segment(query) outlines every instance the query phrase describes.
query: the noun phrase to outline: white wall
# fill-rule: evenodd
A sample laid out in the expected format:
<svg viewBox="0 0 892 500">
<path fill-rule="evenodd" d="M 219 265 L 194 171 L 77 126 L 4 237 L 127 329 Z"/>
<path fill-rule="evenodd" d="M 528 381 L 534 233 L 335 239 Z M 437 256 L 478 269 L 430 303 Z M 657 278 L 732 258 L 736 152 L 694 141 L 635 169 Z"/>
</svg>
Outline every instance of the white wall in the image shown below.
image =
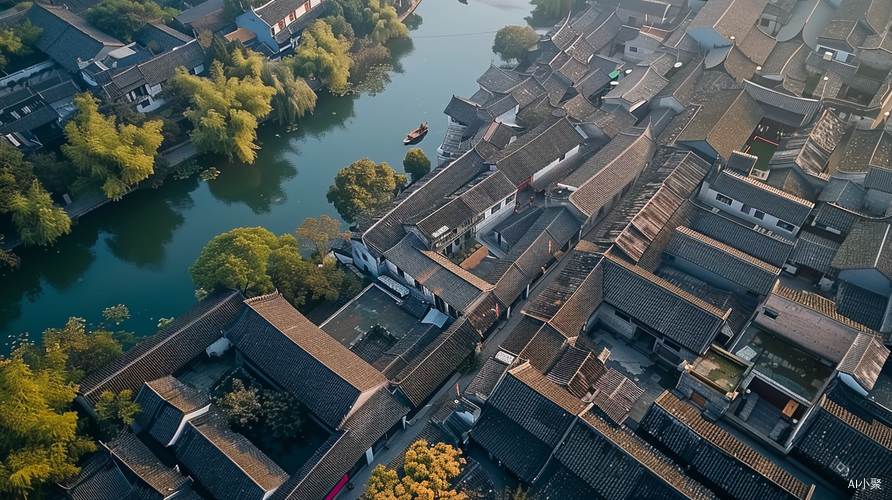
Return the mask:
<svg viewBox="0 0 892 500">
<path fill-rule="evenodd" d="M 482 235 L 494 226 L 514 213 L 514 209 L 516 201 L 516 190 L 510 197 L 510 202 L 505 203 L 508 198 L 501 200 L 501 208 L 494 214 L 491 213 L 492 206 L 484 213 L 484 219 L 477 223 L 475 230 L 478 235 Z"/>
<path fill-rule="evenodd" d="M 726 196 L 732 198 L 731 206 L 716 200 L 716 195 L 721 194 L 711 188 L 708 183 L 704 182 L 699 195 L 698 199 L 703 202 L 720 210 L 750 222 L 789 239 L 794 239 L 800 228 L 790 221 L 784 221 L 794 225 L 794 229 L 790 231 L 785 230 L 777 226 L 779 219 L 769 214 L 765 213 L 761 220 L 753 216 L 758 207 L 752 207 L 749 213 L 742 212 L 743 203 L 734 199 L 729 193 L 721 193 Z"/>
<path fill-rule="evenodd" d="M 377 262 L 362 242 L 354 240 L 351 240 L 352 253 L 354 264 L 358 268 L 363 271 L 373 275 L 376 279 L 378 277 L 379 273 Z"/>
</svg>

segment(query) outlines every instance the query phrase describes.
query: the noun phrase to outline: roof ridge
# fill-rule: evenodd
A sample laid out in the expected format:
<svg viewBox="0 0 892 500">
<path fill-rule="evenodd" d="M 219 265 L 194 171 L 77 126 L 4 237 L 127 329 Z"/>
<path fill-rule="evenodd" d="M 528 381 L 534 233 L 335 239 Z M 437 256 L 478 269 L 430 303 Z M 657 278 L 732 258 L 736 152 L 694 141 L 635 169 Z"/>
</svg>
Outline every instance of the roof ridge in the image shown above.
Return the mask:
<svg viewBox="0 0 892 500">
<path fill-rule="evenodd" d="M 892 428 L 891 428 L 876 420 L 872 419 L 870 423 L 860 418 L 832 400 L 823 394 L 820 404 L 821 408 L 846 425 L 856 431 L 888 450 L 892 450 Z"/>
<path fill-rule="evenodd" d="M 778 465 L 771 461 L 756 463 L 751 460 L 754 454 L 759 456 L 763 455 L 719 426 L 704 419 L 699 412 L 667 390 L 657 397 L 654 404 L 683 424 L 687 428 L 718 448 L 722 453 L 732 456 L 745 464 L 779 487 L 799 498 L 803 498 L 802 493 L 808 492 L 808 485 L 800 480 Z M 733 452 L 713 440 L 717 434 L 727 436 L 745 446 L 744 453 Z M 779 474 L 783 478 L 791 482 L 800 484 L 805 491 L 800 493 L 792 491 L 788 484 L 782 484 L 773 478 L 768 476 L 768 472 Z M 699 419 L 699 426 L 692 425 L 691 419 Z M 708 429 L 719 432 L 705 432 Z"/>
<path fill-rule="evenodd" d="M 879 337 L 880 333 L 847 317 L 842 315 L 837 311 L 836 302 L 814 293 L 805 291 L 796 291 L 785 286 L 779 281 L 777 281 L 772 293 L 785 299 L 791 301 L 808 308 L 826 317 L 844 325 L 875 336 Z M 827 305 L 828 309 L 832 309 L 832 315 L 819 308 L 814 306 L 811 302 L 821 302 Z M 832 308 L 828 305 L 832 304 Z"/>
<path fill-rule="evenodd" d="M 814 203 L 776 188 L 765 183 L 756 181 L 730 170 L 723 170 L 720 172 L 724 175 L 728 175 L 748 183 L 754 186 L 770 192 L 807 207 L 814 208 Z"/>
<path fill-rule="evenodd" d="M 480 278 L 448 260 L 445 256 L 430 250 L 416 249 L 421 253 L 443 267 L 443 268 L 459 277 L 481 291 L 491 291 L 495 286 Z"/>
<path fill-rule="evenodd" d="M 656 285 L 676 295 L 680 298 L 705 311 L 718 317 L 725 319 L 731 310 L 726 311 L 706 302 L 683 289 L 636 265 L 630 264 L 608 252 L 603 256 L 610 261 L 621 266 Z"/>
<path fill-rule="evenodd" d="M 217 426 L 215 422 L 213 423 L 208 419 L 202 419 L 201 422 L 196 422 L 196 418 L 188 421 L 188 423 L 219 451 L 241 470 L 250 480 L 264 491 L 268 490 L 256 480 L 250 472 L 246 470 L 228 453 L 224 450 L 209 436 L 200 430 L 196 424 L 211 426 L 231 433 L 240 436 L 242 435 L 233 431 Z M 268 460 L 286 475 L 286 481 L 290 476 L 283 470 L 277 464 L 267 457 Z M 245 441 L 254 446 L 248 439 L 242 436 Z M 262 452 L 258 447 L 258 451 Z M 285 482 L 283 481 L 279 486 Z"/>
<path fill-rule="evenodd" d="M 173 337 L 175 333 L 180 332 L 190 327 L 199 321 L 203 319 L 209 314 L 215 311 L 224 303 L 230 299 L 233 295 L 241 293 L 233 288 L 228 295 L 223 298 L 215 306 L 204 313 L 199 315 L 187 324 L 170 333 L 167 337 L 138 356 L 125 365 L 115 370 L 112 374 L 98 382 L 88 392 L 92 392 L 112 379 L 128 367 L 133 365 L 136 361 L 145 357 L 150 353 L 158 349 Z M 161 332 L 164 329 L 160 329 L 155 335 Z"/>
<path fill-rule="evenodd" d="M 780 273 L 781 269 L 748 254 L 731 246 L 721 242 L 685 226 L 677 226 L 676 231 L 691 238 L 699 240 L 704 243 L 714 247 L 735 258 L 760 267 L 765 270 L 776 274 Z"/>
</svg>

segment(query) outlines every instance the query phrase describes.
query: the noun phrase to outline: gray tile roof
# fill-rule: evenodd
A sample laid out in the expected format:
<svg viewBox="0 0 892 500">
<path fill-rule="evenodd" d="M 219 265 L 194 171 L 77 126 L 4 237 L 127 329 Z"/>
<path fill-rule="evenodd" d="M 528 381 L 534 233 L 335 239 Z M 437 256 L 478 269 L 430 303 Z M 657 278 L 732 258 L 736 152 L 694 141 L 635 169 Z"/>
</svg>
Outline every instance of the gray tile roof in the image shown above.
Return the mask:
<svg viewBox="0 0 892 500">
<path fill-rule="evenodd" d="M 702 58 L 698 58 L 683 65 L 681 69 L 672 74 L 668 78 L 668 84 L 661 91 L 657 93 L 657 97 L 666 96 L 671 96 L 675 98 L 681 106 L 685 107 L 691 104 L 697 97 L 694 91 L 696 84 L 703 72 Z"/>
<path fill-rule="evenodd" d="M 758 20 L 768 0 L 710 0 L 700 11 L 687 28 L 689 32 L 696 29 L 712 28 L 726 39 L 732 36 L 743 37 L 746 33 Z"/>
<path fill-rule="evenodd" d="M 416 225 L 421 232 L 432 242 L 448 230 L 467 227 L 469 221 L 474 220 L 495 205 L 502 202 L 517 191 L 514 185 L 501 171 L 487 173 L 475 179 L 445 205 L 441 207 L 423 219 L 419 220 Z"/>
<path fill-rule="evenodd" d="M 841 171 L 854 173 L 867 172 L 870 166 L 889 169 L 892 164 L 892 135 L 882 129 L 870 130 L 863 130 L 855 129 L 850 138 L 844 154 L 841 158 L 837 168 Z"/>
<path fill-rule="evenodd" d="M 178 380 L 169 375 L 152 381 L 146 381 L 133 401 L 141 406 L 141 411 L 136 417 L 135 422 L 142 430 L 147 432 L 160 443 L 164 446 L 168 446 L 175 435 L 184 416 L 210 404 L 208 395 L 187 386 Z"/>
<path fill-rule="evenodd" d="M 738 500 L 761 500 L 769 498 L 806 500 L 811 497 L 810 487 L 779 466 L 770 458 L 761 454 L 723 429 L 706 420 L 698 410 L 666 391 L 662 393 L 648 410 L 638 428 L 668 449 L 685 465 L 702 476 L 724 493 Z"/>
<path fill-rule="evenodd" d="M 658 277 L 723 311 L 731 310 L 726 322 L 733 333 L 741 333 L 755 311 L 756 305 L 750 300 L 745 301 L 728 291 L 717 288 L 678 269 L 662 264 L 653 272 Z"/>
<path fill-rule="evenodd" d="M 191 28 L 197 33 L 204 30 L 215 32 L 224 28 L 232 23 L 231 20 L 226 18 L 223 14 L 223 0 L 207 0 L 195 6 L 180 13 L 175 19 L 182 24 Z"/>
<path fill-rule="evenodd" d="M 185 44 L 194 39 L 193 37 L 185 35 L 176 30 L 158 22 L 149 22 L 135 35 L 134 39 L 144 47 L 155 41 L 163 51 L 168 51 Z"/>
<path fill-rule="evenodd" d="M 832 202 L 821 202 L 814 211 L 814 222 L 817 227 L 829 227 L 841 232 L 844 235 L 849 233 L 856 222 L 861 220 L 861 216 L 851 210 L 840 206 Z"/>
<path fill-rule="evenodd" d="M 823 273 L 827 273 L 831 272 L 831 264 L 841 244 L 809 232 L 804 231 L 799 234 L 794 249 L 789 258 L 791 262 L 804 265 Z"/>
<path fill-rule="evenodd" d="M 721 172 L 710 185 L 711 188 L 759 210 L 797 226 L 802 226 L 814 207 L 814 204 L 768 185 L 726 170 Z"/>
<path fill-rule="evenodd" d="M 510 181 L 517 185 L 524 181 L 583 142 L 583 138 L 565 117 L 554 120 L 550 120 L 521 136 L 502 151 L 498 156 L 487 161 L 496 165 L 499 170 L 507 176 Z"/>
<path fill-rule="evenodd" d="M 666 336 L 696 353 L 704 352 L 723 326 L 727 313 L 701 300 L 658 277 L 642 269 L 612 257 L 608 257 L 604 259 L 603 272 L 603 300 L 633 317 L 647 327 Z"/>
<path fill-rule="evenodd" d="M 667 79 L 651 67 L 645 68 L 638 68 L 623 79 L 619 80 L 619 84 L 604 96 L 605 99 L 620 99 L 631 105 L 644 101 L 649 101 L 659 94 L 669 83 Z"/>
<path fill-rule="evenodd" d="M 886 306 L 888 302 L 888 298 L 857 286 L 843 280 L 838 287 L 836 297 L 837 310 L 842 315 L 873 330 L 879 331 L 883 321 Z"/>
<path fill-rule="evenodd" d="M 892 170 L 874 167 L 872 165 L 868 170 L 863 182 L 864 188 L 869 189 L 875 189 L 887 193 L 892 193 Z"/>
<path fill-rule="evenodd" d="M 832 262 L 832 267 L 840 270 L 861 269 L 875 269 L 892 281 L 892 238 L 890 238 L 890 226 L 887 222 L 861 220 L 856 222 L 840 247 Z"/>
<path fill-rule="evenodd" d="M 605 374 L 598 379 L 594 386 L 595 393 L 592 401 L 596 407 L 606 414 L 610 420 L 619 425 L 625 422 L 632 408 L 646 391 L 633 382 L 627 377 L 611 367 Z"/>
<path fill-rule="evenodd" d="M 41 4 L 37 4 L 28 10 L 26 17 L 34 25 L 43 29 L 35 44 L 36 48 L 50 57 L 72 73 L 77 73 L 80 69 L 77 64 L 79 59 L 85 62 L 103 55 L 113 48 L 118 47 L 124 47 L 123 43 L 97 30 L 91 26 L 82 18 L 63 7 L 54 7 Z"/>
<path fill-rule="evenodd" d="M 506 94 L 517 85 L 522 82 L 523 78 L 516 72 L 499 68 L 494 65 L 490 65 L 490 67 L 476 80 L 480 87 L 489 91 L 495 94 Z"/>
<path fill-rule="evenodd" d="M 826 186 L 821 192 L 818 197 L 818 202 L 833 202 L 843 207 L 853 210 L 858 210 L 862 207 L 866 194 L 865 190 L 853 181 L 839 178 L 831 178 Z M 877 182 L 885 179 L 880 170 L 871 182 Z"/>
<path fill-rule="evenodd" d="M 892 429 L 875 420 L 869 422 L 859 418 L 826 397 L 822 396 L 819 406 L 794 440 L 793 451 L 816 466 L 823 476 L 845 483 L 847 477 L 873 477 L 892 473 Z M 845 477 L 841 476 L 836 467 L 837 463 L 844 466 L 848 473 Z"/>
<path fill-rule="evenodd" d="M 744 84 L 744 88 L 748 95 L 763 105 L 765 116 L 779 122 L 784 123 L 792 127 L 800 127 L 811 122 L 820 107 L 820 100 L 791 96 L 772 89 L 767 88 L 747 80 Z"/>
<path fill-rule="evenodd" d="M 127 429 L 120 434 L 117 438 L 106 445 L 112 456 L 126 469 L 147 485 L 158 495 L 162 498 L 166 498 L 176 492 L 186 488 L 191 484 L 191 480 L 185 477 L 177 470 L 164 465 L 137 436 Z"/>
<path fill-rule="evenodd" d="M 706 210 L 698 210 L 689 227 L 703 234 L 780 268 L 785 263 L 793 248 L 794 243 L 782 237 L 775 235 L 770 235 L 733 221 L 719 214 Z"/>
<path fill-rule="evenodd" d="M 101 451 L 92 456 L 82 467 L 78 475 L 62 483 L 63 489 L 67 490 L 72 500 L 119 500 L 131 492 L 132 486 L 115 462 L 111 459 L 108 453 Z"/>
<path fill-rule="evenodd" d="M 705 140 L 723 158 L 728 158 L 733 151 L 738 150 L 742 147 L 763 117 L 763 112 L 759 104 L 754 100 L 744 90 L 723 90 L 710 97 L 696 112 L 694 118 L 678 135 L 674 141 L 678 143 L 694 143 Z"/>
<path fill-rule="evenodd" d="M 397 245 L 383 254 L 386 259 L 411 276 L 434 294 L 462 313 L 469 312 L 472 306 L 487 292 L 492 290 L 493 286 L 482 279 L 477 277 L 450 261 L 444 256 L 436 252 L 425 250 L 415 234 L 409 234 Z"/>
<path fill-rule="evenodd" d="M 238 320 L 228 329 L 226 336 L 250 363 L 293 395 L 321 420 L 333 428 L 337 428 L 349 414 L 356 410 L 357 399 L 387 384 L 382 374 L 309 321 L 277 293 L 245 300 L 247 306 Z"/>
<path fill-rule="evenodd" d="M 172 373 L 185 365 L 222 336 L 223 329 L 234 320 L 243 307 L 242 296 L 237 290 L 230 290 L 209 296 L 192 309 L 155 334 L 143 340 L 104 367 L 89 375 L 80 383 L 79 392 L 92 406 L 103 392 L 108 391 L 116 393 L 126 389 L 137 392 L 146 380 L 154 380 Z"/>
<path fill-rule="evenodd" d="M 390 207 L 374 219 L 372 224 L 362 236 L 363 241 L 369 249 L 377 255 L 381 255 L 401 241 L 406 234 L 403 224 L 413 224 L 448 202 L 447 197 L 460 189 L 487 169 L 481 156 L 473 150 L 464 154 L 457 160 L 435 169 L 411 185 L 396 197 Z"/>
<path fill-rule="evenodd" d="M 666 254 L 683 259 L 733 282 L 745 288 L 761 295 L 767 295 L 773 287 L 780 273 L 780 269 L 757 259 L 747 254 L 686 227 L 678 227 L 664 250 Z"/>
<path fill-rule="evenodd" d="M 839 372 L 850 375 L 867 391 L 872 390 L 883 367 L 889 357 L 890 351 L 876 335 L 862 334 L 858 335 L 837 368 Z"/>
<path fill-rule="evenodd" d="M 385 389 L 379 389 L 350 416 L 341 427 L 320 449 L 271 496 L 269 500 L 300 500 L 324 498 L 346 474 L 350 472 L 365 453 L 371 447 L 410 411 Z"/>
<path fill-rule="evenodd" d="M 656 145 L 650 127 L 642 128 L 631 128 L 624 131 L 578 169 L 559 183 L 578 188 L 569 195 L 569 201 L 584 214 L 589 217 L 593 217 L 619 193 L 637 177 L 652 158 L 656 150 Z"/>
<path fill-rule="evenodd" d="M 431 395 L 458 367 L 461 362 L 470 355 L 481 341 L 482 337 L 466 319 L 463 317 L 458 319 L 447 329 L 426 346 L 394 379 L 394 383 L 400 392 L 416 407 Z"/>
<path fill-rule="evenodd" d="M 108 82 L 102 85 L 103 90 L 111 99 L 120 99 L 129 92 L 145 85 L 152 86 L 158 85 L 166 82 L 176 74 L 176 70 L 181 67 L 191 70 L 204 64 L 205 57 L 204 52 L 196 39 L 192 41 L 161 54 L 143 63 L 130 67 L 123 71 L 113 74 Z"/>
<path fill-rule="evenodd" d="M 817 193 L 815 187 L 796 169 L 789 168 L 789 169 L 771 169 L 765 183 L 775 188 L 803 199 L 813 202 L 817 199 Z"/>
<path fill-rule="evenodd" d="M 218 500 L 238 500 L 252 498 L 261 498 L 279 487 L 289 476 L 260 450 L 242 435 L 230 430 L 223 417 L 213 412 L 187 422 L 181 438 L 176 446 L 176 457 L 193 477 Z"/>
<path fill-rule="evenodd" d="M 574 425 L 564 442 L 555 454 L 555 459 L 582 480 L 600 496 L 608 500 L 621 500 L 627 498 L 691 499 L 704 500 L 717 498 L 711 491 L 685 474 L 679 466 L 655 448 L 633 433 L 628 428 L 615 426 L 591 411 L 582 415 L 582 419 Z"/>
<path fill-rule="evenodd" d="M 450 101 L 444 111 L 443 113 L 464 125 L 469 125 L 477 116 L 478 105 L 472 101 L 453 95 Z"/>
<path fill-rule="evenodd" d="M 506 243 L 509 249 L 524 237 L 539 218 L 544 210 L 543 206 L 525 210 L 510 216 L 495 226 L 493 230 L 501 235 L 502 241 Z"/>
<path fill-rule="evenodd" d="M 464 395 L 482 403 L 488 399 L 494 390 L 497 384 L 508 370 L 508 364 L 496 357 L 490 357 L 484 364 L 472 380 L 464 390 Z"/>
</svg>

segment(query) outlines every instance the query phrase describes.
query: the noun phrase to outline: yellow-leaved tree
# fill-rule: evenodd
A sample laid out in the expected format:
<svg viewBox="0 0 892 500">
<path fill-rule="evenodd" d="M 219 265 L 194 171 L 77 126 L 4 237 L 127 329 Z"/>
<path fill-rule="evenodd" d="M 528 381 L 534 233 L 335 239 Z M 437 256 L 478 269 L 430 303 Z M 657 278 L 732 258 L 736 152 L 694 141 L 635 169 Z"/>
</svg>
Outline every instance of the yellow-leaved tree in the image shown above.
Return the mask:
<svg viewBox="0 0 892 500">
<path fill-rule="evenodd" d="M 81 94 L 75 97 L 74 102 L 79 112 L 75 118 L 65 126 L 65 133 L 68 143 L 62 146 L 62 151 L 80 171 L 97 181 L 108 198 L 118 200 L 131 190 L 135 185 L 153 173 L 154 157 L 163 140 L 161 132 L 163 122 L 159 120 L 146 121 L 142 126 L 116 124 L 116 116 L 105 116 L 98 111 L 97 101 L 88 94 Z"/>
<path fill-rule="evenodd" d="M 407 450 L 403 468 L 404 476 L 400 478 L 398 472 L 380 465 L 374 469 L 368 481 L 363 500 L 426 500 L 430 499 L 451 500 L 465 500 L 468 496 L 455 490 L 451 481 L 460 474 L 465 461 L 461 456 L 462 451 L 442 442 L 430 446 L 425 440 L 418 440 Z"/>
</svg>

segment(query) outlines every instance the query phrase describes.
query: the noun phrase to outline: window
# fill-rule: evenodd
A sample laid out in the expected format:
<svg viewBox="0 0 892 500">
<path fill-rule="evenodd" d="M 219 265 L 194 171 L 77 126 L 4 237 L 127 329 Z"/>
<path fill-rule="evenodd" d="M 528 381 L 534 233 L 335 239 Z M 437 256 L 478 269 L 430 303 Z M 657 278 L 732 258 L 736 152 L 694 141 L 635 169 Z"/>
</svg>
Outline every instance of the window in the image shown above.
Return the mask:
<svg viewBox="0 0 892 500">
<path fill-rule="evenodd" d="M 775 311 L 768 309 L 764 309 L 763 314 L 767 317 L 771 319 L 775 319 L 778 317 L 778 313 Z"/>
<path fill-rule="evenodd" d="M 490 214 L 493 215 L 501 208 L 501 203 L 499 203 L 492 207 Z"/>
<path fill-rule="evenodd" d="M 744 203 L 740 210 L 741 212 L 746 214 L 749 215 L 752 208 L 752 207 Z"/>
<path fill-rule="evenodd" d="M 616 316 L 625 321 L 631 323 L 631 317 L 628 315 L 618 310 L 614 311 L 615 316 Z"/>
<path fill-rule="evenodd" d="M 783 229 L 786 231 L 790 232 L 794 231 L 795 227 L 795 226 L 789 223 L 782 220 L 778 220 L 776 224 L 779 228 Z"/>
<path fill-rule="evenodd" d="M 638 47 L 634 46 L 629 46 L 628 49 L 630 53 L 638 53 Z"/>
<path fill-rule="evenodd" d="M 304 7 L 305 11 L 309 11 L 312 7 L 311 8 L 311 3 L 312 2 L 308 1 L 304 3 Z"/>
<path fill-rule="evenodd" d="M 510 195 L 505 201 L 505 204 L 508 205 L 514 200 L 514 195 Z"/>
<path fill-rule="evenodd" d="M 274 36 L 275 34 L 275 28 L 270 28 L 271 35 Z"/>
<path fill-rule="evenodd" d="M 728 205 L 732 205 L 732 199 L 720 193 L 716 193 L 716 200 L 724 204 Z"/>
<path fill-rule="evenodd" d="M 289 22 L 293 22 L 296 20 L 296 16 L 294 12 L 290 12 L 288 17 L 289 21 Z"/>
<path fill-rule="evenodd" d="M 284 19 L 278 22 L 278 26 L 279 30 L 281 30 L 285 28 L 285 23 Z"/>
<path fill-rule="evenodd" d="M 763 220 L 765 215 L 765 213 L 759 210 L 755 210 L 754 214 L 752 215 L 756 218 L 760 220 Z"/>
<path fill-rule="evenodd" d="M 760 26 L 765 27 L 769 27 L 771 22 L 771 19 L 766 18 L 762 18 L 760 21 Z"/>
</svg>

